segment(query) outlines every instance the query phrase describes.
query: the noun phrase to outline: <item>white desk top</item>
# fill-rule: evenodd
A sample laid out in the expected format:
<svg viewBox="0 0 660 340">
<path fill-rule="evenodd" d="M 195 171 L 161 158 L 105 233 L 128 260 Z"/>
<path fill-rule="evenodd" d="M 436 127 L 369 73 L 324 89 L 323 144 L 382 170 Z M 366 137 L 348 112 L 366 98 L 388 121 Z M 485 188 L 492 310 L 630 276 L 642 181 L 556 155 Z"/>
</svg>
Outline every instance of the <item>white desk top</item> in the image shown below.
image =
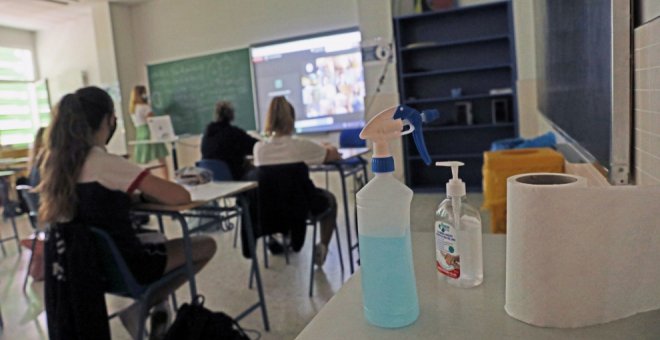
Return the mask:
<svg viewBox="0 0 660 340">
<path fill-rule="evenodd" d="M 177 137 L 174 137 L 176 138 L 165 140 L 144 140 L 136 141 L 136 140 L 127 142 L 130 145 L 136 145 L 151 144 L 170 143 L 178 141 L 181 138 Z"/>
<path fill-rule="evenodd" d="M 192 202 L 187 204 L 175 206 L 165 205 L 157 203 L 151 203 L 137 204 L 134 208 L 138 210 L 143 209 L 143 210 L 182 211 L 189 210 L 203 205 L 207 202 L 226 197 L 233 196 L 246 191 L 256 188 L 259 185 L 254 181 L 226 181 L 222 182 L 214 182 L 192 187 L 185 187 L 191 194 Z"/>
<path fill-rule="evenodd" d="M 443 281 L 438 280 L 434 263 L 435 256 L 434 234 L 430 232 L 412 232 L 415 268 L 420 307 L 420 318 L 412 325 L 404 328 L 389 330 L 370 325 L 365 320 L 362 309 L 362 294 L 359 270 L 323 308 L 296 339 L 493 339 L 660 339 L 660 310 L 643 313 L 627 318 L 600 325 L 573 329 L 543 328 L 529 325 L 511 317 L 504 311 L 505 269 L 506 239 L 504 235 L 485 234 L 483 239 L 484 263 L 484 281 L 482 285 L 471 289 L 453 288 Z"/>
<path fill-rule="evenodd" d="M 0 178 L 7 177 L 11 176 L 15 174 L 15 171 L 9 170 L 4 170 L 0 171 Z"/>
<path fill-rule="evenodd" d="M 370 150 L 371 149 L 365 147 L 363 148 L 339 148 L 338 151 L 341 155 L 342 159 L 345 160 L 355 157 L 363 155 L 369 152 Z"/>
<path fill-rule="evenodd" d="M 28 157 L 21 157 L 17 158 L 0 158 L 0 165 L 11 165 L 16 164 L 25 163 L 28 161 Z"/>
</svg>

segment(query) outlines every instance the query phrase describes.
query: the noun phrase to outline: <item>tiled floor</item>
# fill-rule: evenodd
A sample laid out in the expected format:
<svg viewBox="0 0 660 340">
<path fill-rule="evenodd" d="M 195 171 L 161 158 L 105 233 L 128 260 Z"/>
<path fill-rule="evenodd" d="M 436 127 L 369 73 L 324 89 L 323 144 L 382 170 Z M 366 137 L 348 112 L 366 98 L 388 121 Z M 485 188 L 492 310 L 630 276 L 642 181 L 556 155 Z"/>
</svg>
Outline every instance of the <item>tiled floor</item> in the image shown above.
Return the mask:
<svg viewBox="0 0 660 340">
<path fill-rule="evenodd" d="M 341 287 L 349 277 L 347 257 L 345 253 L 346 269 L 345 274 L 340 273 L 334 240 L 326 263 L 315 275 L 315 293 L 313 298 L 308 297 L 311 233 L 300 253 L 292 256 L 290 265 L 286 265 L 283 257 L 270 256 L 270 268 L 262 270 L 268 312 L 272 331 L 264 332 L 260 312 L 254 312 L 240 322 L 243 327 L 260 331 L 263 339 L 293 339 Z M 7 256 L 0 258 L 0 308 L 4 317 L 5 329 L 0 335 L 0 339 L 48 339 L 45 315 L 43 311 L 43 282 L 32 283 L 28 288 L 28 295 L 24 296 L 20 290 L 29 257 L 29 250 L 17 255 L 15 242 L 6 242 Z M 233 233 L 209 232 L 218 244 L 218 252 L 209 264 L 197 277 L 198 289 L 206 298 L 206 307 L 233 315 L 240 313 L 245 307 L 257 301 L 257 291 L 247 289 L 250 262 L 242 258 L 239 248 L 233 248 Z M 412 215 L 412 230 L 431 229 L 434 212 L 443 194 L 417 194 L 413 200 Z M 112 339 L 130 339 L 117 319 L 111 321 Z M 127 305 L 127 300 L 107 296 L 108 307 L 111 312 Z M 21 216 L 18 220 L 20 237 L 28 237 L 30 229 L 26 218 Z M 189 301 L 188 285 L 177 290 L 178 301 L 182 302 Z M 166 220 L 168 237 L 175 237 L 180 234 L 176 225 Z M 2 235 L 9 235 L 10 227 L 7 222 L 0 222 Z M 470 195 L 473 204 L 478 207 L 481 203 L 481 194 Z M 341 210 L 338 220 L 343 240 L 345 232 Z M 340 194 L 337 183 L 331 181 L 330 190 Z M 260 264 L 263 269 L 262 251 L 258 249 Z M 317 185 L 324 186 L 323 181 L 317 181 Z M 341 240 L 346 253 L 345 241 Z M 489 223 L 484 220 L 484 227 Z"/>
</svg>

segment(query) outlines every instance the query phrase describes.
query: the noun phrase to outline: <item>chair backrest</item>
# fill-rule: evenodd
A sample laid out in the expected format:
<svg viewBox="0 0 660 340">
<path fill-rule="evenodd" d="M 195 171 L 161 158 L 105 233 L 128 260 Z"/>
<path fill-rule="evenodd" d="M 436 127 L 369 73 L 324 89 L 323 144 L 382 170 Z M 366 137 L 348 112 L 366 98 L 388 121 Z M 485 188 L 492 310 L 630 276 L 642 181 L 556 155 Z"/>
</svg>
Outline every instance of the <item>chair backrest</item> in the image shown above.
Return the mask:
<svg viewBox="0 0 660 340">
<path fill-rule="evenodd" d="M 196 166 L 202 168 L 206 169 L 212 172 L 214 181 L 229 181 L 233 180 L 231 172 L 226 162 L 220 160 L 210 159 L 203 159 L 196 162 Z"/>
<path fill-rule="evenodd" d="M 98 228 L 91 227 L 92 232 L 96 235 L 98 243 L 98 249 L 100 250 L 101 260 L 105 273 L 105 289 L 107 292 L 124 296 L 128 295 L 134 298 L 138 298 L 145 288 L 137 282 L 116 245 L 108 233 Z"/>
<path fill-rule="evenodd" d="M 33 187 L 28 185 L 18 185 L 16 188 L 20 194 L 28 208 L 28 214 L 30 222 L 34 230 L 38 230 L 38 221 L 39 199 L 39 194 L 33 191 Z"/>
<path fill-rule="evenodd" d="M 340 147 L 345 148 L 349 148 L 366 147 L 366 141 L 359 138 L 359 135 L 362 129 L 360 127 L 355 129 L 351 129 L 341 130 L 339 138 L 339 143 Z"/>
<path fill-rule="evenodd" d="M 310 202 L 314 193 L 315 187 L 309 177 L 309 170 L 305 162 L 262 166 L 257 167 L 259 202 L 259 222 L 263 234 L 284 233 L 291 232 L 291 244 L 295 251 L 303 245 L 306 226 L 306 221 L 310 207 Z"/>
</svg>

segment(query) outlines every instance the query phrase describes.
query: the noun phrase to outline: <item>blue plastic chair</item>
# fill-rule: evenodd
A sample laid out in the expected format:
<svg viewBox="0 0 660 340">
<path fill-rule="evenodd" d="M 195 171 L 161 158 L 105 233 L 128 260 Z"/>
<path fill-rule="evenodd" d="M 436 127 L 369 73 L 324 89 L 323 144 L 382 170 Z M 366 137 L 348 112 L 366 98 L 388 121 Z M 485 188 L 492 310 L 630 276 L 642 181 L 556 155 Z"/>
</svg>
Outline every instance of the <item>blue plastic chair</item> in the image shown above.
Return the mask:
<svg viewBox="0 0 660 340">
<path fill-rule="evenodd" d="M 229 181 L 233 180 L 231 172 L 226 162 L 220 160 L 210 159 L 203 159 L 196 162 L 196 166 L 202 168 L 206 169 L 212 172 L 214 181 Z"/>
<path fill-rule="evenodd" d="M 200 168 L 206 169 L 212 172 L 214 181 L 230 181 L 234 180 L 228 165 L 227 163 L 221 160 L 209 159 L 203 159 L 196 162 L 196 166 Z M 236 225 L 234 239 L 234 249 L 237 245 L 238 231 L 240 224 L 240 211 L 236 205 L 232 206 L 229 205 L 227 199 L 223 199 L 223 206 L 234 211 L 224 216 L 222 224 L 226 222 L 225 230 L 229 230 L 235 227 L 230 221 L 229 223 L 229 218 L 236 217 Z"/>
<path fill-rule="evenodd" d="M 167 273 L 157 281 L 147 285 L 142 285 L 136 280 L 111 237 L 103 230 L 91 226 L 92 232 L 96 235 L 99 248 L 101 252 L 101 261 L 104 269 L 105 291 L 111 294 L 131 298 L 138 301 L 141 305 L 138 334 L 145 334 L 145 329 L 144 325 L 149 312 L 148 304 L 156 292 L 176 279 L 187 276 L 187 274 L 185 266 L 181 266 Z M 115 313 L 109 316 L 110 319 L 116 317 L 119 313 Z"/>
<path fill-rule="evenodd" d="M 366 141 L 360 138 L 359 135 L 362 129 L 358 128 L 356 129 L 349 129 L 341 131 L 339 138 L 339 142 L 340 148 L 361 148 L 366 147 Z M 345 160 L 341 162 L 343 166 L 350 167 L 365 167 L 364 172 L 366 174 L 366 166 L 367 162 L 361 157 L 356 157 L 351 159 Z M 367 179 L 365 178 L 363 183 L 367 183 Z"/>
</svg>

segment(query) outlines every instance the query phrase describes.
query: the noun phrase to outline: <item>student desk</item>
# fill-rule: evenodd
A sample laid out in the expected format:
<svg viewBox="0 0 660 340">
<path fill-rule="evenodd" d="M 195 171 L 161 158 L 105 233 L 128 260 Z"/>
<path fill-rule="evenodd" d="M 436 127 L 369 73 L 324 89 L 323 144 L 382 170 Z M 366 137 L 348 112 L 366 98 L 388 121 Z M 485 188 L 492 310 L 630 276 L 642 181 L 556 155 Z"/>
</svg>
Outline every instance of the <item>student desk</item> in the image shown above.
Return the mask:
<svg viewBox="0 0 660 340">
<path fill-rule="evenodd" d="M 269 325 L 263 288 L 255 248 L 252 225 L 249 212 L 249 203 L 245 196 L 240 194 L 257 188 L 257 182 L 251 181 L 229 181 L 227 182 L 213 182 L 193 187 L 187 188 L 191 195 L 192 202 L 184 205 L 173 206 L 154 203 L 146 203 L 135 205 L 133 212 L 157 215 L 161 231 L 163 231 L 162 216 L 169 216 L 178 220 L 182 228 L 186 261 L 185 265 L 188 272 L 191 297 L 197 296 L 197 292 L 192 260 L 192 254 L 190 238 L 190 230 L 185 217 L 190 216 L 199 216 L 186 213 L 218 199 L 235 196 L 242 204 L 243 221 L 248 237 L 248 245 L 252 260 L 252 270 L 256 276 L 259 301 L 251 306 L 235 318 L 239 320 L 260 307 L 265 330 L 269 330 Z M 210 207 L 204 207 L 205 212 L 214 209 Z"/>
<path fill-rule="evenodd" d="M 7 169 L 22 170 L 26 168 L 26 164 L 28 161 L 28 157 L 20 157 L 18 158 L 0 158 L 0 169 Z"/>
<path fill-rule="evenodd" d="M 28 159 L 28 157 L 19 157 L 17 158 L 0 158 L 0 165 L 4 166 L 8 166 L 21 163 L 27 163 Z"/>
<path fill-rule="evenodd" d="M 370 149 L 365 147 L 366 148 L 342 148 L 338 149 L 339 153 L 341 154 L 342 160 L 337 162 L 332 162 L 310 167 L 310 171 L 335 171 L 339 172 L 342 189 L 343 204 L 346 229 L 346 235 L 349 253 L 350 271 L 354 274 L 353 251 L 358 248 L 358 244 L 353 244 L 350 228 L 351 223 L 350 222 L 346 182 L 346 178 L 354 175 L 363 170 L 365 181 L 366 181 L 368 177 L 366 169 L 366 166 L 356 167 L 348 171 L 344 168 L 345 164 L 342 162 L 352 159 L 357 158 L 371 151 Z M 355 220 L 355 232 L 357 238 L 357 217 Z"/>
<path fill-rule="evenodd" d="M 310 339 L 437 339 L 441 338 L 454 339 L 657 339 L 660 335 L 660 310 L 648 312 L 600 325 L 571 329 L 547 328 L 533 326 L 508 316 L 504 309 L 506 236 L 489 234 L 483 235 L 484 282 L 478 287 L 467 289 L 455 288 L 438 279 L 435 267 L 435 241 L 433 232 L 412 232 L 413 256 L 420 307 L 420 316 L 414 324 L 400 329 L 384 329 L 368 324 L 363 316 L 361 280 L 360 272 L 354 275 L 322 309 L 297 338 L 301 340 Z"/>
</svg>

